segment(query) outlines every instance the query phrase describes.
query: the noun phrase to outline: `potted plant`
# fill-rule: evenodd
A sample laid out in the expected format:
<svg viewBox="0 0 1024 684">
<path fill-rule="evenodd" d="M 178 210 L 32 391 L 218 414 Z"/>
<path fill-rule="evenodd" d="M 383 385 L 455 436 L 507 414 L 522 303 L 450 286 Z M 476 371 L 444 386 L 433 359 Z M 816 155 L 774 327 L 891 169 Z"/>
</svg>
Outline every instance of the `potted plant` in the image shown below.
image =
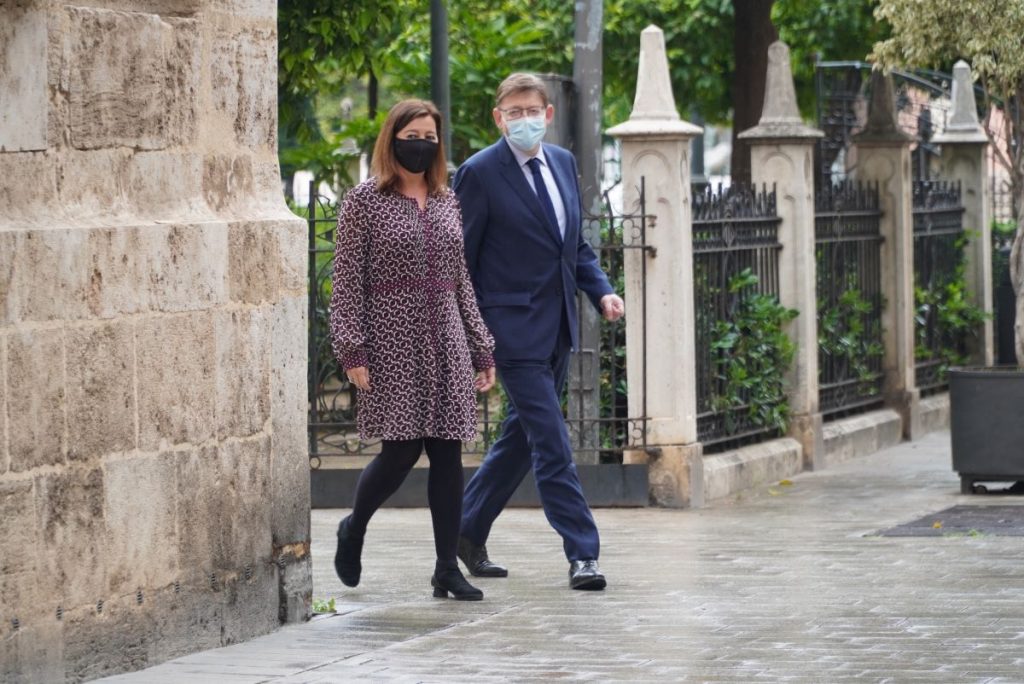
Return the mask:
<svg viewBox="0 0 1024 684">
<path fill-rule="evenodd" d="M 950 418 L 954 469 L 961 474 L 962 491 L 971 492 L 973 483 L 983 480 L 1024 480 L 1024 224 L 1019 213 L 1024 204 L 1024 109 L 1018 104 L 1024 93 L 1024 43 L 1019 39 L 1024 33 L 1024 15 L 1018 3 L 1008 3 L 1003 0 L 975 0 L 959 3 L 942 0 L 921 0 L 911 3 L 898 0 L 879 0 L 875 17 L 888 22 L 892 29 L 891 38 L 875 44 L 873 58 L 884 66 L 939 67 L 959 59 L 967 60 L 984 89 L 986 110 L 984 125 L 995 159 L 1009 172 L 1016 228 L 1009 259 L 1015 300 L 1016 325 L 1014 343 L 1017 366 L 960 368 L 950 371 Z"/>
</svg>

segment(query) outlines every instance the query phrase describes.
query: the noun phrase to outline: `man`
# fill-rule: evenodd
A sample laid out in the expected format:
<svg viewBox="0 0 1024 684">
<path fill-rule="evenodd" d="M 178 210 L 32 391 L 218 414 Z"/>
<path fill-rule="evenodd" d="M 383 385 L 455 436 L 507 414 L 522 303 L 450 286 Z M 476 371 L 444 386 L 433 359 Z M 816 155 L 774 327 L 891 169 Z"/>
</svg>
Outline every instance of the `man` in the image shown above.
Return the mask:
<svg viewBox="0 0 1024 684">
<path fill-rule="evenodd" d="M 598 566 L 599 534 L 581 488 L 560 403 L 572 348 L 578 348 L 576 291 L 579 287 L 609 322 L 621 317 L 625 308 L 600 267 L 596 255 L 581 236 L 581 203 L 575 159 L 566 149 L 540 142 L 555 113 L 543 82 L 534 75 L 518 73 L 511 75 L 498 86 L 493 118 L 503 138 L 464 162 L 452 183 L 462 206 L 466 259 L 483 317 L 494 337 L 496 369 L 510 401 L 502 433 L 467 486 L 464 499 L 459 555 L 473 576 L 507 576 L 507 569 L 490 561 L 484 546 L 492 525 L 531 467 L 547 520 L 562 538 L 569 565 L 569 584 L 572 589 L 601 590 L 607 583 Z"/>
</svg>

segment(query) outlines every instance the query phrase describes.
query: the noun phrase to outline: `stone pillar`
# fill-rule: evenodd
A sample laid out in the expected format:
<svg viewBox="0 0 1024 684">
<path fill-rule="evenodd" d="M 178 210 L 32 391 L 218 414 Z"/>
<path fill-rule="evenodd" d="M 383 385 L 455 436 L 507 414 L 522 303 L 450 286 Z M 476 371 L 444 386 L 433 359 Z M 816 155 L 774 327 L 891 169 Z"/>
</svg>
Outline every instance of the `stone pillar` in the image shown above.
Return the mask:
<svg viewBox="0 0 1024 684">
<path fill-rule="evenodd" d="M 740 139 L 751 141 L 752 182 L 776 188 L 778 214 L 781 219 L 778 238 L 782 246 L 779 256 L 780 304 L 799 311 L 799 315 L 787 325 L 787 332 L 796 347 L 794 360 L 786 379 L 790 413 L 789 434 L 802 444 L 804 467 L 822 467 L 824 457 L 822 419 L 819 409 L 818 347 L 817 332 L 814 179 L 814 146 L 823 133 L 804 124 L 800 116 L 790 67 L 789 48 L 779 40 L 769 47 L 764 105 L 758 126 L 738 134 Z"/>
<path fill-rule="evenodd" d="M 625 265 L 626 287 L 627 363 L 630 416 L 647 415 L 647 454 L 633 453 L 633 460 L 649 459 L 651 499 L 662 506 L 698 506 L 703 504 L 703 482 L 700 445 L 697 441 L 694 307 L 689 155 L 691 140 L 702 132 L 700 128 L 680 119 L 673 98 L 662 29 L 651 25 L 642 32 L 636 96 L 630 119 L 607 131 L 622 142 L 623 201 L 625 214 L 639 213 L 639 190 L 644 179 L 647 220 L 646 242 L 654 251 L 627 250 Z M 644 296 L 643 267 L 646 266 L 646 302 Z M 639 241 L 639 235 L 626 235 L 627 240 Z"/>
<path fill-rule="evenodd" d="M 0 3 L 0 224 L 0 681 L 84 681 L 256 636 L 308 616 L 311 590 L 309 546 L 309 474 L 306 435 L 306 229 L 283 202 L 276 150 L 276 3 L 272 0 L 85 1 Z"/>
<path fill-rule="evenodd" d="M 970 68 L 966 62 L 960 60 L 954 67 L 952 93 L 952 111 L 947 125 L 932 141 L 941 145 L 942 179 L 960 183 L 962 202 L 964 207 L 963 228 L 970 234 L 966 249 L 966 282 L 974 303 L 988 313 L 993 311 L 991 240 L 991 190 L 987 173 L 988 135 L 979 123 Z M 994 361 L 994 341 L 992 319 L 984 322 L 979 338 L 973 341 L 972 362 L 981 365 L 992 365 Z"/>
<path fill-rule="evenodd" d="M 884 372 L 883 393 L 886 403 L 902 416 L 904 437 L 913 440 L 923 432 L 920 415 L 920 392 L 916 389 L 914 351 L 914 296 L 912 186 L 910 154 L 911 137 L 901 131 L 897 123 L 892 78 L 874 70 L 871 83 L 872 94 L 867 125 L 854 139 L 857 180 L 878 183 L 881 215 L 881 287 L 885 305 L 882 318 L 884 351 Z"/>
</svg>

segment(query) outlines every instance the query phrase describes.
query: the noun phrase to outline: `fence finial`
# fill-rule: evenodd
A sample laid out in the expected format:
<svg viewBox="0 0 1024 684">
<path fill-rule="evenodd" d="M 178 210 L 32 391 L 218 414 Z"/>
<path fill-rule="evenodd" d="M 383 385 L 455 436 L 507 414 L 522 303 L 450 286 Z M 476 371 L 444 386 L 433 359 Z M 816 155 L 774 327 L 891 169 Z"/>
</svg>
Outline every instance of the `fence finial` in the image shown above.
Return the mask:
<svg viewBox="0 0 1024 684">
<path fill-rule="evenodd" d="M 757 126 L 741 133 L 739 137 L 743 139 L 786 138 L 813 138 L 822 137 L 823 133 L 804 124 L 799 112 L 790 64 L 789 47 L 781 41 L 776 41 L 769 46 L 764 99 L 761 117 Z"/>
<path fill-rule="evenodd" d="M 913 139 L 900 128 L 897 118 L 893 81 L 891 74 L 884 74 L 882 70 L 876 67 L 871 74 L 870 88 L 871 92 L 869 104 L 867 121 L 863 130 L 854 137 L 855 142 L 883 141 L 904 142 L 909 142 Z"/>
<path fill-rule="evenodd" d="M 642 31 L 637 80 L 637 87 L 632 111 L 628 120 L 608 130 L 609 134 L 616 137 L 643 136 L 667 134 L 694 137 L 702 132 L 701 128 L 681 119 L 676 108 L 671 83 L 663 31 L 655 25 L 651 25 Z"/>
<path fill-rule="evenodd" d="M 671 84 L 663 31 L 654 24 L 642 30 L 636 93 L 630 119 L 680 120 L 675 104 Z"/>
<path fill-rule="evenodd" d="M 951 98 L 952 102 L 952 109 L 950 117 L 945 129 L 934 137 L 933 141 L 937 143 L 960 142 L 974 142 L 981 143 L 988 142 L 988 137 L 979 122 L 970 66 L 964 61 L 960 59 L 954 66 Z"/>
</svg>

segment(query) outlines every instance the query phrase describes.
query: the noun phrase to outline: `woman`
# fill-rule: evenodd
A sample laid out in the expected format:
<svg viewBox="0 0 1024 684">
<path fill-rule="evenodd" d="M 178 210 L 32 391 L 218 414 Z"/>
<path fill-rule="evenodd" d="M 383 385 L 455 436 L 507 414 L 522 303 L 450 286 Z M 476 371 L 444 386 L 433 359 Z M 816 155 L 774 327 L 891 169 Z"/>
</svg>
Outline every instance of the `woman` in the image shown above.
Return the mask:
<svg viewBox="0 0 1024 684">
<path fill-rule="evenodd" d="M 397 490 L 425 448 L 429 460 L 428 493 L 437 559 L 431 583 L 436 597 L 480 601 L 483 593 L 468 583 L 456 563 L 463 490 L 461 443 L 476 437 L 476 400 L 474 391 L 487 392 L 494 384 L 493 340 L 480 316 L 464 259 L 461 214 L 457 199 L 447 187 L 447 167 L 441 139 L 441 114 L 431 102 L 408 99 L 392 107 L 375 144 L 371 177 L 347 193 L 338 222 L 331 306 L 331 330 L 334 352 L 357 390 L 358 426 L 362 439 L 381 439 L 381 451 L 359 476 L 352 513 L 339 524 L 335 569 L 345 586 L 359 585 L 363 539 L 371 515 Z"/>
</svg>

